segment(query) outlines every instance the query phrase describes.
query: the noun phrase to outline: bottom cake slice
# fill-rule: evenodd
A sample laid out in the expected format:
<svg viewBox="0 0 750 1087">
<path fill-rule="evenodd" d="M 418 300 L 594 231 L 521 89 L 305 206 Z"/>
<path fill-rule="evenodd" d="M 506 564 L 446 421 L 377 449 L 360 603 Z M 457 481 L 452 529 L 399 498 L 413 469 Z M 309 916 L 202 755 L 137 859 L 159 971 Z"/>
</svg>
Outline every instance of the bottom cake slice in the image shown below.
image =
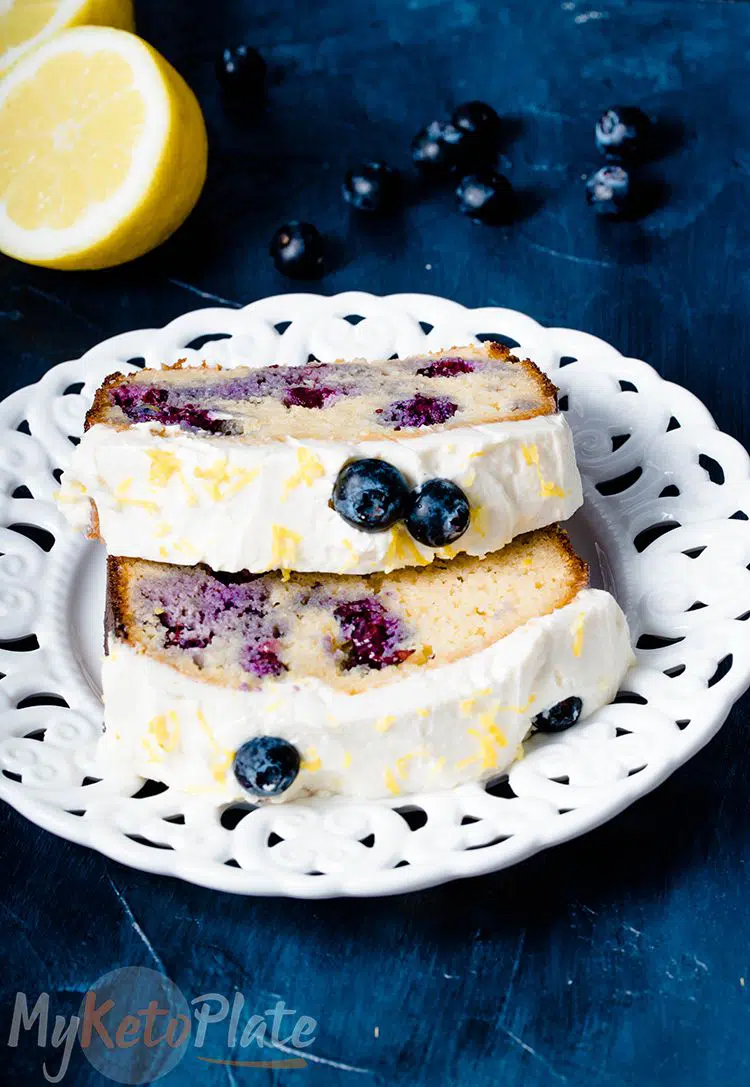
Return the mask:
<svg viewBox="0 0 750 1087">
<path fill-rule="evenodd" d="M 424 568 L 361 576 L 298 574 L 218 574 L 205 567 L 180 567 L 134 559 L 108 559 L 108 646 L 103 668 L 105 727 L 100 756 L 167 784 L 230 801 L 244 796 L 281 799 L 317 793 L 392 797 L 489 778 L 508 768 L 528 730 L 560 731 L 611 700 L 633 659 L 625 617 L 609 593 L 587 588 L 587 570 L 559 529 L 538 530 L 481 559 L 465 556 Z"/>
</svg>

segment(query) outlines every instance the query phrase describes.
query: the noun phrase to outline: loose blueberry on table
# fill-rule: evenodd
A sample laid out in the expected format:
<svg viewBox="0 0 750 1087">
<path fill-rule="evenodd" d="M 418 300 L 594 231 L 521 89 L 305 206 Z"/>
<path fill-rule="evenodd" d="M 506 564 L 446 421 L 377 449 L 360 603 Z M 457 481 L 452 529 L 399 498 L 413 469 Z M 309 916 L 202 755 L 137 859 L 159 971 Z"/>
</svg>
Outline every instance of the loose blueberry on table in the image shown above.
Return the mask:
<svg viewBox="0 0 750 1087">
<path fill-rule="evenodd" d="M 413 161 L 425 175 L 441 175 L 446 174 L 450 171 L 451 163 L 451 153 L 444 139 L 445 131 L 445 125 L 438 121 L 433 121 L 417 133 L 412 142 L 411 147 Z"/>
<path fill-rule="evenodd" d="M 258 736 L 247 741 L 236 751 L 233 768 L 235 776 L 242 788 L 252 795 L 260 797 L 276 796 L 288 790 L 298 776 L 300 768 L 300 757 L 296 747 L 282 738 L 267 736 Z"/>
<path fill-rule="evenodd" d="M 396 468 L 384 461 L 374 458 L 366 458 L 348 463 L 339 473 L 333 489 L 332 504 L 335 511 L 349 524 L 365 532 L 374 532 L 386 530 L 404 517 L 408 505 L 409 489 L 403 476 Z"/>
<path fill-rule="evenodd" d="M 299 279 L 310 279 L 319 278 L 324 272 L 324 242 L 322 236 L 315 226 L 305 222 L 293 221 L 279 228 L 274 235 L 269 246 L 269 252 L 278 271 L 290 278 Z"/>
<path fill-rule="evenodd" d="M 392 211 L 398 203 L 401 185 L 399 172 L 383 162 L 369 162 L 361 165 L 355 169 L 348 171 L 342 188 L 344 199 L 355 210 L 373 213 L 381 213 Z"/>
<path fill-rule="evenodd" d="M 629 174 L 623 167 L 615 165 L 606 165 L 595 172 L 586 180 L 586 201 L 600 216 L 615 217 L 625 215 L 633 210 L 633 202 Z"/>
<path fill-rule="evenodd" d="M 412 142 L 412 159 L 425 177 L 432 178 L 443 178 L 453 174 L 464 174 L 483 165 L 492 157 L 492 152 L 485 140 L 470 132 L 458 128 L 451 123 L 433 121 L 418 133 Z"/>
<path fill-rule="evenodd" d="M 456 196 L 459 210 L 474 221 L 487 224 L 496 224 L 509 221 L 512 216 L 513 192 L 512 186 L 506 177 L 494 171 L 483 171 L 477 174 L 472 174 L 463 178 L 457 187 Z"/>
<path fill-rule="evenodd" d="M 475 100 L 463 104 L 456 108 L 451 118 L 451 124 L 457 129 L 477 137 L 492 144 L 496 145 L 499 137 L 501 125 L 500 117 L 493 107 L 481 101 Z"/>
<path fill-rule="evenodd" d="M 406 527 L 414 539 L 426 546 L 435 548 L 445 546 L 454 542 L 464 534 L 469 525 L 471 512 L 469 502 L 462 489 L 450 480 L 437 478 L 428 481 L 413 492 L 411 508 L 406 518 Z"/>
<path fill-rule="evenodd" d="M 608 159 L 631 162 L 647 156 L 652 133 L 652 123 L 648 116 L 638 107 L 614 106 L 605 111 L 597 121 L 595 127 L 595 141 L 597 149 Z"/>
<path fill-rule="evenodd" d="M 257 50 L 244 44 L 231 48 L 225 48 L 217 60 L 216 67 L 217 77 L 226 99 L 235 105 L 256 106 L 263 96 L 267 69 L 265 62 Z"/>
<path fill-rule="evenodd" d="M 554 705 L 549 709 L 538 714 L 532 719 L 532 725 L 535 730 L 542 733 L 559 733 L 573 726 L 578 720 L 581 714 L 583 704 L 581 698 L 577 696 L 572 696 Z"/>
</svg>

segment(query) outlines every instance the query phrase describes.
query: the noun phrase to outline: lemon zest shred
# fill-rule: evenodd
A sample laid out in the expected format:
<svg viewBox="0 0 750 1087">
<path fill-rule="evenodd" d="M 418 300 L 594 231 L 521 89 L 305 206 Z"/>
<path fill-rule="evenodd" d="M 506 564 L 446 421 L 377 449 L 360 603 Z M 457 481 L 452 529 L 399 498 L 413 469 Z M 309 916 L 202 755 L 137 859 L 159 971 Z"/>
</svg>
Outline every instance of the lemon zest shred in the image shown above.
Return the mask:
<svg viewBox="0 0 750 1087">
<path fill-rule="evenodd" d="M 487 529 L 487 512 L 485 506 L 479 505 L 472 506 L 470 516 L 470 525 L 473 530 L 477 532 L 480 536 L 485 537 Z"/>
<path fill-rule="evenodd" d="M 390 768 L 386 768 L 384 774 L 385 783 L 388 790 L 392 795 L 397 796 L 401 794 L 401 788 L 393 772 Z"/>
<path fill-rule="evenodd" d="M 404 525 L 398 523 L 391 528 L 390 541 L 382 563 L 385 573 L 400 566 L 407 565 L 425 566 L 430 564 L 430 559 L 424 557 L 417 547 Z"/>
<path fill-rule="evenodd" d="M 312 773 L 318 772 L 322 766 L 322 762 L 315 747 L 311 746 L 307 755 L 300 763 L 300 769 Z"/>
<path fill-rule="evenodd" d="M 553 497 L 564 498 L 567 494 L 562 488 L 553 481 L 545 480 L 542 471 L 538 447 L 536 444 L 527 445 L 523 444 L 521 448 L 524 459 L 528 466 L 535 466 L 539 482 L 540 492 L 539 490 L 540 497 L 547 498 Z"/>
<path fill-rule="evenodd" d="M 285 482 L 281 495 L 281 501 L 286 501 L 292 490 L 303 484 L 310 488 L 315 480 L 325 475 L 325 470 L 319 457 L 301 445 L 296 451 L 298 468 Z"/>
<path fill-rule="evenodd" d="M 295 563 L 298 545 L 302 542 L 302 536 L 279 524 L 272 524 L 272 563 L 282 570 L 282 581 L 289 581 L 289 571 Z"/>
<path fill-rule="evenodd" d="M 395 715 L 386 715 L 375 722 L 375 730 L 380 733 L 384 733 L 390 730 L 395 723 L 397 719 Z"/>
</svg>

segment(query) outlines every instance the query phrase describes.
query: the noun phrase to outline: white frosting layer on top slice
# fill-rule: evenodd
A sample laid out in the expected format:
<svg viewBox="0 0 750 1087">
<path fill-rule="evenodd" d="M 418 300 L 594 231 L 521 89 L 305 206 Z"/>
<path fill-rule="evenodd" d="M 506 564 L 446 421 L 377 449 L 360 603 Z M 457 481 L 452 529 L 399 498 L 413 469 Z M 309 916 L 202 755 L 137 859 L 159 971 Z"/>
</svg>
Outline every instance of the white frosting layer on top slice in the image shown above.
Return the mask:
<svg viewBox="0 0 750 1087">
<path fill-rule="evenodd" d="M 245 740 L 258 735 L 280 736 L 296 745 L 302 757 L 302 770 L 282 800 L 321 792 L 365 797 L 392 796 L 445 788 L 498 775 L 513 762 L 535 715 L 574 695 L 583 699 L 583 717 L 611 701 L 633 660 L 626 619 L 613 597 L 601 590 L 582 590 L 569 605 L 531 621 L 479 653 L 353 696 L 341 693 L 316 680 L 267 680 L 259 691 L 228 689 L 194 680 L 125 643 L 113 641 L 103 666 L 106 731 L 100 743 L 100 758 L 185 790 L 207 794 L 221 803 L 243 797 L 232 770 L 234 753 Z"/>
<path fill-rule="evenodd" d="M 563 414 L 466 427 L 401 437 L 397 431 L 387 438 L 349 442 L 292 439 L 261 443 L 209 435 L 194 435 L 175 426 L 166 428 L 145 422 L 121 430 L 98 423 L 86 432 L 65 474 L 59 499 L 64 514 L 77 529 L 89 530 L 94 502 L 101 534 L 111 554 L 185 565 L 204 562 L 216 570 L 262 572 L 274 569 L 344 573 L 366 573 L 428 563 L 436 552 L 415 542 L 401 524 L 385 532 L 367 533 L 351 527 L 329 506 L 334 483 L 342 465 L 353 459 L 378 456 L 398 468 L 413 487 L 433 478 L 451 479 L 465 491 L 472 508 L 471 526 L 453 546 L 436 553 L 443 558 L 462 552 L 479 556 L 499 549 L 519 534 L 568 518 L 583 502 L 571 432 Z"/>
</svg>

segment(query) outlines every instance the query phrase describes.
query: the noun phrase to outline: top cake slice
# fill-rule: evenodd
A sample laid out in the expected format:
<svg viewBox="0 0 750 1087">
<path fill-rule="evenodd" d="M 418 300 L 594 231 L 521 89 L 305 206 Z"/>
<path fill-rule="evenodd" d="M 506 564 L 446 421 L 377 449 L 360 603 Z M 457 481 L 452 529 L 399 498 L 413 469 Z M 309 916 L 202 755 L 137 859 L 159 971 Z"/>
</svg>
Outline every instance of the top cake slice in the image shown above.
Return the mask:
<svg viewBox="0 0 750 1087">
<path fill-rule="evenodd" d="M 233 369 L 176 367 L 110 376 L 98 391 L 86 427 L 101 423 L 123 426 L 134 423 L 176 425 L 185 430 L 248 440 L 298 439 L 359 440 L 402 432 L 444 429 L 555 414 L 556 388 L 530 360 L 518 360 L 503 345 L 491 344 L 487 347 L 466 347 L 439 354 L 381 361 L 313 362 L 303 366 L 240 367 Z"/>
<path fill-rule="evenodd" d="M 518 359 L 505 347 L 494 343 L 399 359 L 229 369 L 176 367 L 110 376 L 97 391 L 82 440 L 63 479 L 62 506 L 71 523 L 104 539 L 111 553 L 179 564 L 204 562 L 216 570 L 262 572 L 276 568 L 339 573 L 366 573 L 425 563 L 462 552 L 478 556 L 499 548 L 518 534 L 568 517 L 582 501 L 570 430 L 557 410 L 554 386 L 531 361 Z M 343 467 L 360 460 L 385 462 L 402 491 L 394 517 L 374 521 L 346 515 L 350 507 L 331 501 Z M 407 514 L 424 483 L 448 480 L 453 487 L 437 489 L 459 505 L 458 513 L 439 507 L 426 512 L 451 525 L 410 533 Z"/>
</svg>

